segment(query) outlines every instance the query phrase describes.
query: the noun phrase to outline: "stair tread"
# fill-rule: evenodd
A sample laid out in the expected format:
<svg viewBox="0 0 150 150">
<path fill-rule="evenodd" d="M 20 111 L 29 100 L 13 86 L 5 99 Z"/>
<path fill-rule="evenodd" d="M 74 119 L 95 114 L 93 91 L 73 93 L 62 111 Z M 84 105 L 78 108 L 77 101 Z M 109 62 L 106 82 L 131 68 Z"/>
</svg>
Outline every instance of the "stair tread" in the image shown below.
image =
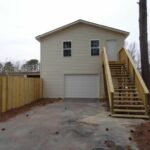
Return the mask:
<svg viewBox="0 0 150 150">
<path fill-rule="evenodd" d="M 115 96 L 134 96 L 132 97 L 137 96 L 138 96 L 139 93 L 138 92 L 134 93 L 121 93 L 117 92 L 119 93 L 115 92 L 114 95 Z"/>
<path fill-rule="evenodd" d="M 145 112 L 145 110 L 135 109 L 137 110 L 131 109 L 113 109 L 114 112 Z"/>
<path fill-rule="evenodd" d="M 110 65 L 109 63 L 109 67 L 112 68 L 125 68 L 127 66 L 123 65 Z"/>
<path fill-rule="evenodd" d="M 109 63 L 122 63 L 119 61 L 109 61 Z"/>
<path fill-rule="evenodd" d="M 119 92 L 119 90 L 117 91 L 115 91 L 114 94 L 128 94 L 132 94 L 131 91 L 125 91 Z M 138 94 L 138 91 L 134 91 L 133 94 Z M 128 93 L 128 92 L 129 92 L 130 93 Z"/>
<path fill-rule="evenodd" d="M 109 65 L 126 65 L 122 63 L 110 63 L 109 61 Z"/>
<path fill-rule="evenodd" d="M 139 115 L 125 114 L 112 114 L 113 117 L 118 117 L 131 118 L 139 118 L 148 119 L 150 117 L 147 115 Z"/>
<path fill-rule="evenodd" d="M 112 106 L 117 107 L 144 107 L 144 105 L 139 104 L 141 105 L 136 105 L 130 104 L 132 105 L 127 104 L 129 105 L 125 104 L 115 104 Z"/>
<path fill-rule="evenodd" d="M 125 69 L 125 71 L 127 67 L 122 65 L 123 66 L 119 66 L 109 65 L 110 68 L 114 68 L 115 70 L 115 68 L 120 69 Z"/>
<path fill-rule="evenodd" d="M 144 103 L 140 100 L 114 100 L 114 103 L 142 103 L 140 104 Z"/>
<path fill-rule="evenodd" d="M 133 89 L 135 89 L 135 86 L 128 86 L 128 88 Z M 118 86 L 116 85 L 114 85 L 114 89 L 118 89 Z M 129 92 L 129 91 L 128 90 L 128 92 Z"/>
<path fill-rule="evenodd" d="M 119 75 L 115 76 L 115 74 L 113 78 L 122 79 L 131 79 L 131 77 L 123 76 L 121 75 L 117 76 Z"/>
<path fill-rule="evenodd" d="M 115 82 L 127 84 L 129 83 L 134 85 L 133 81 L 120 81 L 119 80 L 115 81 Z"/>
<path fill-rule="evenodd" d="M 132 91 L 134 93 L 132 94 L 137 93 L 138 93 L 137 89 L 133 88 L 134 89 L 122 90 L 118 90 L 114 89 L 115 91 L 115 93 L 122 93 L 124 94 L 128 92 L 131 94 Z M 123 88 L 122 87 L 122 89 L 123 89 Z M 120 92 L 120 91 L 121 91 L 122 92 Z"/>
<path fill-rule="evenodd" d="M 133 97 L 129 96 L 114 96 L 114 99 L 122 99 L 120 100 L 127 99 L 137 99 L 142 100 L 137 96 L 133 96 L 135 97 L 131 96 Z"/>
<path fill-rule="evenodd" d="M 118 91 L 137 91 L 137 89 L 121 89 L 120 90 L 119 88 L 114 90 Z"/>
<path fill-rule="evenodd" d="M 119 83 L 114 83 L 115 85 L 124 86 L 135 86 L 135 84 L 130 82 L 129 83 L 125 82 L 123 83 L 117 82 Z"/>
<path fill-rule="evenodd" d="M 114 75 L 114 77 L 118 76 L 122 77 L 120 76 L 126 76 L 130 77 L 130 75 L 128 74 L 111 74 L 112 78 Z"/>
</svg>

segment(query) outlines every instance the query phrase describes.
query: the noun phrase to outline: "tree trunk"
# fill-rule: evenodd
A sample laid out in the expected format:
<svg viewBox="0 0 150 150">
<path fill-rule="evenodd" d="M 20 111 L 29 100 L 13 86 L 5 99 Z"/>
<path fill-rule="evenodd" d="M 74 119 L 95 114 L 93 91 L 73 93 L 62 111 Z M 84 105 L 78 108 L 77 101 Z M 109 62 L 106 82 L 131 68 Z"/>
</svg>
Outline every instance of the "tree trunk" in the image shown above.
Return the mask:
<svg viewBox="0 0 150 150">
<path fill-rule="evenodd" d="M 139 28 L 140 38 L 139 36 L 140 44 L 141 60 L 141 66 L 142 72 L 142 76 L 149 90 L 150 90 L 150 79 L 149 62 L 148 47 L 147 32 L 147 0 L 140 0 L 139 3 Z"/>
</svg>

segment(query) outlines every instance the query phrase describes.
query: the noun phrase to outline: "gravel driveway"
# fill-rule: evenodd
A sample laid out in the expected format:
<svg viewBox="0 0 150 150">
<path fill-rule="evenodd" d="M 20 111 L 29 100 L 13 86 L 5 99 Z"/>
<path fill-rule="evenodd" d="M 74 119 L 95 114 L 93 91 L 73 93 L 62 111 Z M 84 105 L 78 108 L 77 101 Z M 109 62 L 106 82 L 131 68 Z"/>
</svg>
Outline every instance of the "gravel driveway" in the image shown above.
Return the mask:
<svg viewBox="0 0 150 150">
<path fill-rule="evenodd" d="M 51 104 L 44 106 L 34 108 L 30 111 L 26 113 L 18 115 L 17 117 L 13 118 L 6 122 L 0 123 L 0 150 L 128 150 L 129 147 L 133 150 L 137 149 L 135 144 L 132 139 L 131 134 L 132 125 L 139 124 L 144 121 L 140 119 L 125 119 L 113 118 L 109 116 L 109 112 L 106 111 L 103 106 L 104 103 L 100 103 L 95 101 L 71 101 L 67 100 L 67 101 Z"/>
</svg>

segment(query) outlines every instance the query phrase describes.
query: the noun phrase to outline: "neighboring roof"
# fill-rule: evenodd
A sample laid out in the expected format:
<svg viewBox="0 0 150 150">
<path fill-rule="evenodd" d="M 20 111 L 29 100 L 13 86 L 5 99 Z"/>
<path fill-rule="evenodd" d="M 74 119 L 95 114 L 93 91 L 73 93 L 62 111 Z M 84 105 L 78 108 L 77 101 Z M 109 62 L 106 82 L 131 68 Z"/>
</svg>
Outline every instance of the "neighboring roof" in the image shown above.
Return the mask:
<svg viewBox="0 0 150 150">
<path fill-rule="evenodd" d="M 87 21 L 80 19 L 78 20 L 73 22 L 65 25 L 53 30 L 37 36 L 36 37 L 37 40 L 40 41 L 40 39 L 51 34 L 56 32 L 67 28 L 77 24 L 81 23 L 89 25 L 96 27 L 105 29 L 111 31 L 118 33 L 123 34 L 127 36 L 129 35 L 129 32 L 125 31 L 110 27 L 102 25 Z"/>
<path fill-rule="evenodd" d="M 7 75 L 9 75 L 12 76 L 10 75 L 15 76 L 19 76 L 30 75 L 34 75 L 32 76 L 36 75 L 34 76 L 40 75 L 40 72 L 38 71 L 36 72 L 12 72 L 4 73 L 0 73 L 0 76 Z"/>
</svg>

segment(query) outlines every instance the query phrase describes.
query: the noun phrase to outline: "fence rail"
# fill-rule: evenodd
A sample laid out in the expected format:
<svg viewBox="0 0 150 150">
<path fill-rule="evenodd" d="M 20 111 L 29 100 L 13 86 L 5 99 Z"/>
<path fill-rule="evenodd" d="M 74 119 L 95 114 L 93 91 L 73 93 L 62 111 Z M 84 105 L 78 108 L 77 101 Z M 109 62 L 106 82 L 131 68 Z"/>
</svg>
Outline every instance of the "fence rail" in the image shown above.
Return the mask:
<svg viewBox="0 0 150 150">
<path fill-rule="evenodd" d="M 38 78 L 30 78 L 15 76 L 1 76 L 0 79 L 0 112 L 5 112 L 11 109 L 20 107 L 26 104 L 28 104 L 41 98 L 42 98 L 42 79 Z"/>
</svg>

